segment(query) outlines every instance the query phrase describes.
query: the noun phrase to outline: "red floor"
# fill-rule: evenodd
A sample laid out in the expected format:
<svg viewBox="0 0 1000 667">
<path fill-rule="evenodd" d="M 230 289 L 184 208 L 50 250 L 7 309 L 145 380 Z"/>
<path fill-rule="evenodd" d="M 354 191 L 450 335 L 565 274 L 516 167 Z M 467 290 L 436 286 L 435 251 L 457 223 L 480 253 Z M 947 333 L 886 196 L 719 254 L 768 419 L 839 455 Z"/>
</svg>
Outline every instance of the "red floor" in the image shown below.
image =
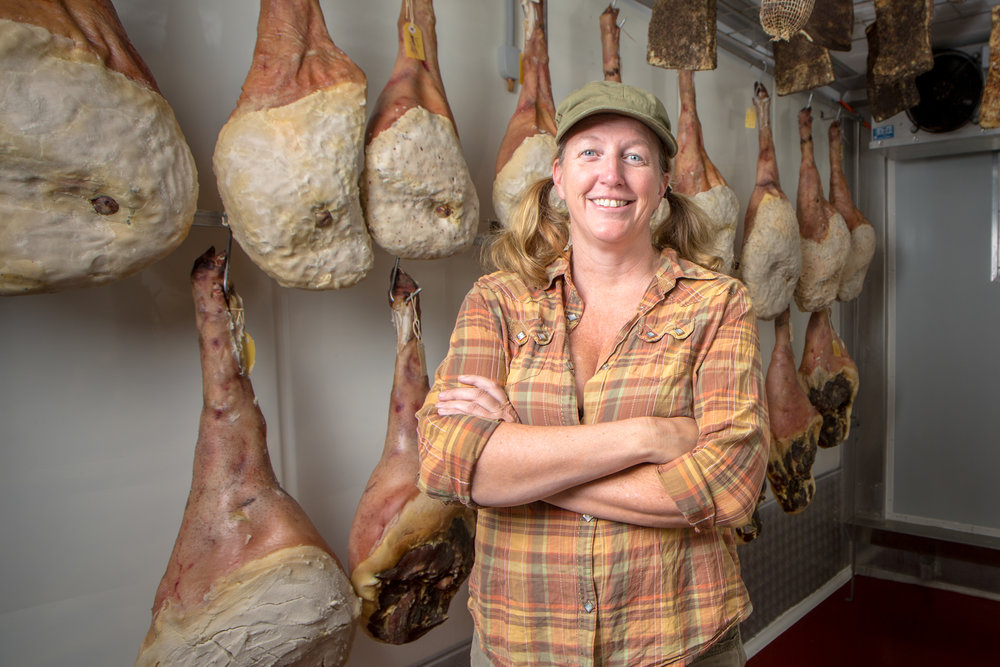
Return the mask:
<svg viewBox="0 0 1000 667">
<path fill-rule="evenodd" d="M 845 585 L 749 660 L 748 667 L 915 667 L 932 666 L 939 667 L 1000 666 L 1000 645 L 996 642 L 1000 631 L 1000 602 L 933 588 L 861 576 L 855 577 L 853 600 L 848 601 L 850 584 Z"/>
</svg>

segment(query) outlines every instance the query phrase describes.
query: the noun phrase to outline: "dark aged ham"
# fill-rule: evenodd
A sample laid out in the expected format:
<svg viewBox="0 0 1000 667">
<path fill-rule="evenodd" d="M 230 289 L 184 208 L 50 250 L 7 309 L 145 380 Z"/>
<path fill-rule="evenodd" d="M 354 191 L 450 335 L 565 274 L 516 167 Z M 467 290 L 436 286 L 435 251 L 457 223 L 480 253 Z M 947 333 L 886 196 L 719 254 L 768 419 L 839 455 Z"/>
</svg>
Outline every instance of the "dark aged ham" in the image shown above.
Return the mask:
<svg viewBox="0 0 1000 667">
<path fill-rule="evenodd" d="M 850 301 L 860 294 L 868 267 L 874 255 L 876 239 L 873 226 L 855 205 L 847 184 L 847 180 L 843 170 L 843 146 L 840 120 L 834 120 L 829 127 L 830 181 L 829 193 L 830 203 L 843 216 L 850 234 L 850 249 L 841 275 L 836 298 L 841 301 Z"/>
<path fill-rule="evenodd" d="M 618 22 L 619 10 L 610 3 L 600 16 L 599 23 L 602 48 L 602 56 L 604 80 L 621 82 L 620 47 L 620 26 Z"/>
<path fill-rule="evenodd" d="M 368 124 L 365 143 L 365 163 L 362 184 L 362 199 L 367 223 L 374 239 L 387 252 L 404 258 L 427 259 L 446 257 L 468 248 L 473 241 L 478 227 L 479 201 L 463 155 L 438 64 L 434 13 L 431 0 L 403 0 L 397 25 L 399 38 L 397 58 L 389 80 L 378 99 Z"/>
<path fill-rule="evenodd" d="M 109 0 L 6 0 L 0 4 L 0 295 L 34 294 L 104 284 L 132 275 L 167 255 L 185 239 L 193 220 L 199 191 L 193 156 L 171 109 L 146 65 L 131 43 Z"/>
<path fill-rule="evenodd" d="M 506 224 L 523 191 L 535 182 L 551 175 L 556 149 L 555 105 L 552 95 L 544 22 L 544 0 L 520 0 L 524 14 L 524 48 L 522 54 L 523 81 L 516 108 L 508 124 L 498 152 L 492 196 L 494 210 L 502 226 Z"/>
<path fill-rule="evenodd" d="M 828 307 L 836 298 L 842 272 L 850 251 L 851 236 L 843 217 L 824 197 L 821 180 L 814 158 L 811 108 L 805 106 L 798 115 L 801 156 L 798 186 L 796 214 L 801 238 L 802 270 L 794 294 L 796 304 L 803 312 L 813 312 Z"/>
<path fill-rule="evenodd" d="M 872 66 L 872 72 L 877 81 L 895 81 L 903 78 L 914 77 L 933 68 L 933 54 L 931 42 L 931 26 L 934 8 L 934 0 L 874 0 L 875 23 L 878 27 L 878 38 L 879 48 Z"/>
<path fill-rule="evenodd" d="M 813 89 L 833 83 L 835 79 L 832 59 L 827 49 L 810 41 L 804 34 L 800 32 L 791 37 L 787 42 L 782 40 L 771 42 L 775 64 L 775 84 L 777 95 L 782 96 Z"/>
<path fill-rule="evenodd" d="M 363 601 L 361 625 L 372 637 L 388 643 L 401 644 L 415 640 L 446 619 L 449 603 L 471 570 L 474 554 L 475 512 L 462 505 L 441 503 L 420 492 L 416 484 L 419 468 L 416 413 L 423 403 L 429 388 L 420 333 L 420 314 L 417 284 L 401 270 L 395 270 L 390 292 L 392 316 L 397 338 L 397 351 L 386 438 L 381 458 L 375 468 L 362 495 L 350 530 L 348 560 L 352 583 Z"/>
<path fill-rule="evenodd" d="M 340 563 L 297 502 L 279 486 L 269 460 L 264 422 L 248 374 L 252 361 L 243 327 L 242 301 L 230 285 L 227 296 L 223 289 L 224 256 L 210 249 L 193 265 L 192 284 L 202 365 L 204 400 L 195 455 L 192 485 L 176 542 L 154 600 L 152 622 L 135 664 L 149 667 L 173 665 L 291 666 L 342 665 L 348 657 L 360 604 Z"/>
<path fill-rule="evenodd" d="M 756 181 L 746 212 L 739 270 L 740 276 L 748 288 L 755 315 L 760 319 L 771 320 L 784 311 L 791 300 L 802 269 L 802 252 L 794 206 L 781 189 L 770 120 L 770 99 L 764 86 L 758 81 L 755 85 L 754 103 L 757 114 L 759 146 Z"/>
<path fill-rule="evenodd" d="M 919 103 L 920 97 L 915 81 L 916 75 L 902 75 L 896 79 L 883 79 L 875 75 L 874 66 L 880 56 L 880 43 L 878 23 L 874 22 L 868 25 L 865 30 L 868 49 L 866 64 L 866 90 L 871 109 L 873 120 L 882 121 Z"/>
<path fill-rule="evenodd" d="M 735 529 L 735 535 L 739 541 L 738 544 L 747 544 L 753 541 L 759 537 L 763 529 L 763 523 L 760 514 L 760 508 L 766 500 L 766 478 L 762 484 L 750 522 L 742 526 Z"/>
<path fill-rule="evenodd" d="M 331 289 L 352 286 L 365 276 L 373 264 L 373 255 L 360 204 L 358 178 L 364 131 L 367 84 L 365 74 L 331 41 L 318 0 L 261 0 L 257 40 L 250 69 L 234 111 L 219 133 L 212 162 L 232 233 L 256 265 L 283 286 L 307 289 Z"/>
<path fill-rule="evenodd" d="M 771 435 L 767 477 L 776 500 L 786 513 L 797 513 L 806 508 L 815 493 L 815 482 L 812 471 L 824 417 L 811 404 L 797 372 L 792 342 L 790 313 L 787 308 L 775 321 L 775 342 L 766 376 L 766 389 Z"/>
<path fill-rule="evenodd" d="M 981 128 L 987 129 L 1000 127 L 1000 5 L 993 7 L 991 14 L 992 25 L 989 41 L 989 64 L 979 114 L 979 124 Z"/>
<path fill-rule="evenodd" d="M 734 261 L 734 242 L 738 223 L 739 203 L 735 193 L 708 156 L 705 148 L 701 124 L 697 112 L 693 70 L 678 70 L 680 109 L 677 126 L 678 151 L 674 159 L 672 186 L 679 193 L 691 196 L 711 221 L 712 252 L 723 260 L 722 272 L 732 273 Z"/>
<path fill-rule="evenodd" d="M 808 389 L 809 401 L 823 417 L 823 423 L 818 442 L 819 446 L 828 448 L 838 445 L 846 439 L 849 433 L 852 407 L 858 390 L 859 380 L 857 367 L 850 357 L 844 344 L 832 326 L 829 308 L 812 313 L 808 323 L 802 360 L 799 367 L 799 375 Z"/>
<path fill-rule="evenodd" d="M 717 65 L 717 49 L 716 0 L 657 0 L 653 5 L 648 31 L 647 64 L 668 69 L 713 70 Z"/>
<path fill-rule="evenodd" d="M 851 47 L 854 23 L 854 5 L 853 0 L 823 0 L 815 3 L 809 18 L 802 30 L 806 33 L 812 42 L 827 49 L 839 51 L 849 51 Z"/>
</svg>

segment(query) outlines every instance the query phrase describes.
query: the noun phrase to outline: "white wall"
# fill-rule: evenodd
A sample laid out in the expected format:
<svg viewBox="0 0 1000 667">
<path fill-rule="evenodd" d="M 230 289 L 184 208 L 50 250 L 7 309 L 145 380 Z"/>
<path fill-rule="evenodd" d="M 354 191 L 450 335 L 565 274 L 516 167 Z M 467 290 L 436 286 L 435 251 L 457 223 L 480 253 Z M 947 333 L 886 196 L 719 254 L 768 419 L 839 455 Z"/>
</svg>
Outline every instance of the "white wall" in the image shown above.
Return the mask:
<svg viewBox="0 0 1000 667">
<path fill-rule="evenodd" d="M 153 596 L 169 555 L 187 496 L 200 406 L 200 369 L 188 279 L 191 262 L 210 245 L 225 246 L 223 230 L 196 226 L 177 252 L 137 275 L 109 286 L 50 295 L 0 299 L 0 443 L 5 459 L 0 469 L 0 566 L 0 663 L 23 665 L 130 665 L 149 622 Z M 315 293 L 278 287 L 236 251 L 231 277 L 245 299 L 248 328 L 259 345 L 253 383 L 269 426 L 269 441 L 278 475 L 343 559 L 353 510 L 383 445 L 395 342 L 386 299 L 391 258 L 379 250 L 373 272 L 358 285 L 341 291 Z M 210 165 L 215 138 L 238 96 L 254 44 L 258 6 L 250 0 L 116 0 L 116 5 L 128 32 L 174 109 L 197 160 L 201 184 L 200 209 L 220 210 Z M 486 221 L 492 214 L 490 191 L 497 148 L 516 101 L 497 72 L 496 53 L 505 36 L 503 0 L 438 0 L 436 7 L 443 78 Z M 720 51 L 718 69 L 695 76 L 708 151 L 745 206 L 753 187 L 757 147 L 756 130 L 743 126 L 755 77 L 775 89 L 769 76 Z M 323 0 L 330 36 L 367 72 L 371 105 L 387 80 L 395 55 L 397 0 L 339 3 Z M 607 0 L 551 0 L 549 8 L 551 72 L 556 100 L 586 81 L 602 77 L 598 20 Z M 403 264 L 421 285 L 427 365 L 432 372 L 442 358 L 461 298 L 479 272 L 478 248 L 457 258 Z M 412 665 L 467 638 L 471 631 L 464 595 L 453 602 L 450 621 L 413 644 L 397 648 L 357 636 L 350 665 Z M 626 22 L 622 39 L 623 79 L 657 92 L 674 115 L 677 109 L 676 74 L 644 64 L 649 9 L 627 0 L 619 4 Z M 806 96 L 775 99 L 773 118 L 783 188 L 794 202 L 799 160 L 796 115 Z M 825 132 L 830 108 L 814 103 L 817 162 L 825 183 L 828 172 Z M 820 452 L 817 473 L 839 466 L 838 450 Z M 761 322 L 761 344 L 766 364 L 773 342 L 772 325 Z M 796 351 L 800 354 L 807 317 L 795 312 Z"/>
</svg>

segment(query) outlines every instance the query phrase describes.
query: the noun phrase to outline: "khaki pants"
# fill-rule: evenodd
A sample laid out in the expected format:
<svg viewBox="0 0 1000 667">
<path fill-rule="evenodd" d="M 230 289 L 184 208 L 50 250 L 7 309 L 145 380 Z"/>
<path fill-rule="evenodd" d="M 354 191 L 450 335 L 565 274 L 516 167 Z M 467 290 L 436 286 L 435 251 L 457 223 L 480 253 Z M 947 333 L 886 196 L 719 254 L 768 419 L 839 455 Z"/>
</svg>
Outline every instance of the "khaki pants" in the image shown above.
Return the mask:
<svg viewBox="0 0 1000 667">
<path fill-rule="evenodd" d="M 689 663 L 690 667 L 744 667 L 747 660 L 738 626 L 728 632 L 715 644 L 704 653 L 695 658 L 693 662 Z M 474 631 L 470 655 L 470 667 L 492 667 L 491 663 L 480 647 L 478 634 Z"/>
</svg>

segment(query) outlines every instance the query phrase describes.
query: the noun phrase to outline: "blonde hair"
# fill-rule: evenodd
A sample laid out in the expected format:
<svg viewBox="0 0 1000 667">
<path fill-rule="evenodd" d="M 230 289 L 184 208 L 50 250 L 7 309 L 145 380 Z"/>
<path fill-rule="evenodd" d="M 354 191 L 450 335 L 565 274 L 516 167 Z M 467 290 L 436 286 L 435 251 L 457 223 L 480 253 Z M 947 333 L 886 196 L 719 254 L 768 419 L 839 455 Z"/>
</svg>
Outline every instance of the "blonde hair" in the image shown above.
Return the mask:
<svg viewBox="0 0 1000 667">
<path fill-rule="evenodd" d="M 487 265 L 516 274 L 529 286 L 541 288 L 545 286 L 548 266 L 559 257 L 567 257 L 570 232 L 568 213 L 553 205 L 552 201 L 554 182 L 549 177 L 536 182 L 525 190 L 510 217 L 507 226 L 494 233 L 483 249 L 483 259 Z M 710 221 L 701 209 L 688 196 L 668 190 L 665 197 L 670 213 L 651 230 L 651 243 L 658 251 L 670 246 L 680 257 L 712 270 L 719 270 L 723 263 L 722 259 L 711 252 Z M 670 173 L 670 161 L 661 147 L 661 172 Z M 564 155 L 565 139 L 559 144 L 557 158 L 561 163 Z"/>
</svg>

